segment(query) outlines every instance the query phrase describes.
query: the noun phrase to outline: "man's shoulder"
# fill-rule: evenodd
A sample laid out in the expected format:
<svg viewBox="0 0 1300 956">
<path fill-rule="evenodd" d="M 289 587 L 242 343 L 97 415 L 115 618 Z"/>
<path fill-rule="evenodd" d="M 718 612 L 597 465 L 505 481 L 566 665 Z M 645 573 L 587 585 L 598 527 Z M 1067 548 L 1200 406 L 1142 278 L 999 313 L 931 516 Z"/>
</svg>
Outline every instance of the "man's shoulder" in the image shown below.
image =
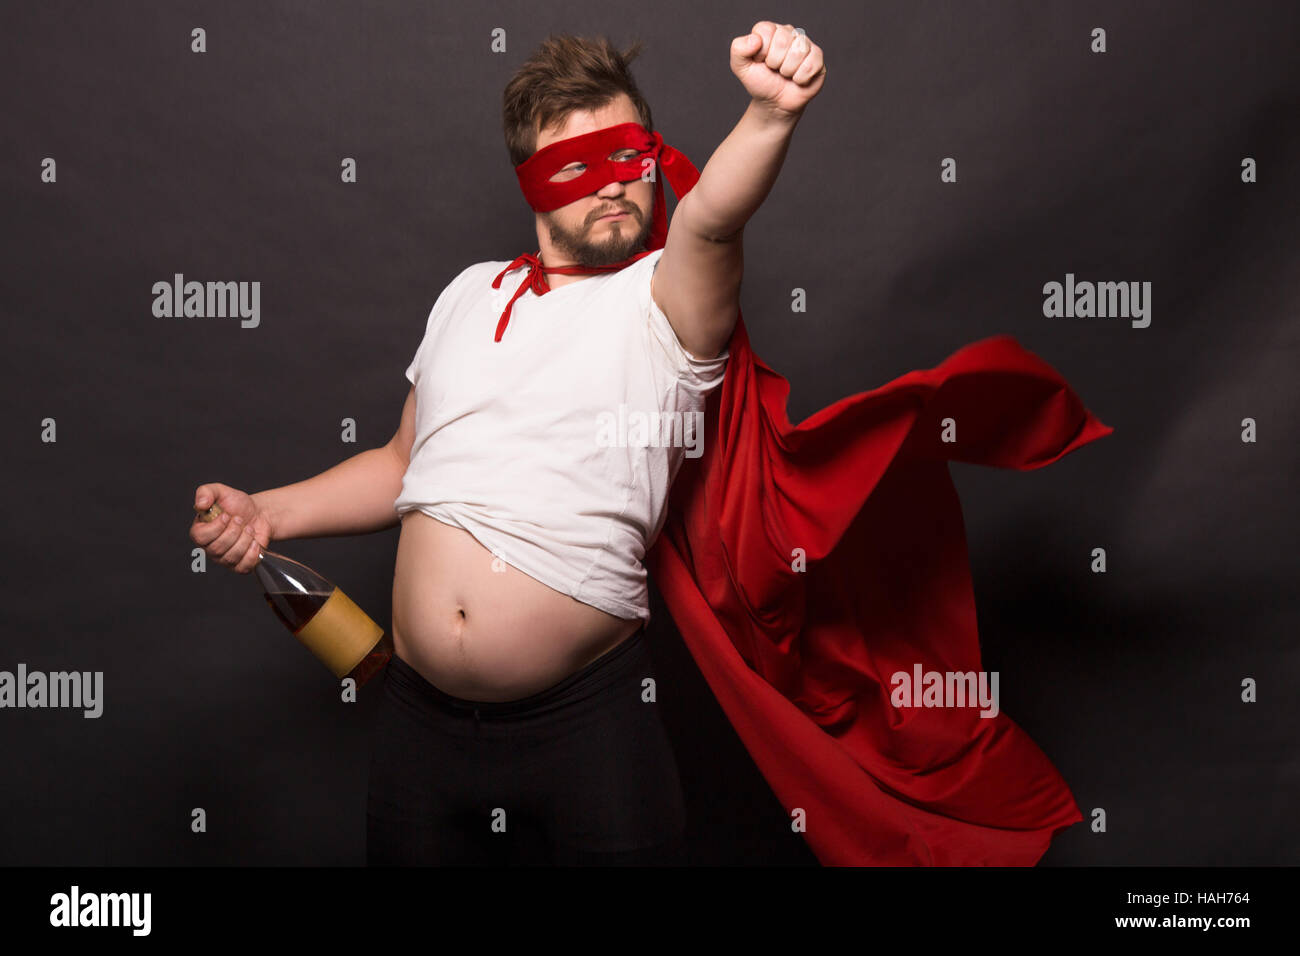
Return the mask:
<svg viewBox="0 0 1300 956">
<path fill-rule="evenodd" d="M 633 269 L 641 271 L 653 272 L 664 251 L 662 247 L 658 249 L 650 251 L 628 267 L 629 270 Z"/>
<path fill-rule="evenodd" d="M 509 261 L 484 261 L 471 264 L 465 267 L 444 286 L 437 299 L 445 307 L 461 307 L 471 299 L 493 293 L 492 283 L 496 276 L 509 265 Z M 452 306 L 459 302 L 462 306 Z"/>
<path fill-rule="evenodd" d="M 498 274 L 510 265 L 510 260 L 492 260 L 474 263 L 467 266 L 455 277 L 449 285 L 460 284 L 488 287 Z"/>
<path fill-rule="evenodd" d="M 620 288 L 626 288 L 626 283 L 631 283 L 639 287 L 649 287 L 651 277 L 664 251 L 660 248 L 649 252 L 641 256 L 633 262 L 620 269 L 610 277 L 612 281 L 620 283 Z"/>
</svg>

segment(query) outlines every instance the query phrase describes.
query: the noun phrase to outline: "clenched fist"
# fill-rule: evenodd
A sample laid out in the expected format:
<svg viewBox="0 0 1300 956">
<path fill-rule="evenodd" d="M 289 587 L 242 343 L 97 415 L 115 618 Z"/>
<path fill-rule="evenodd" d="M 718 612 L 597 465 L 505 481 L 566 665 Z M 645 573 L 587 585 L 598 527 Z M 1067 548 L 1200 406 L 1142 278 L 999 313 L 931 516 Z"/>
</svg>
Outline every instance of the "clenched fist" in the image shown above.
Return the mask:
<svg viewBox="0 0 1300 956">
<path fill-rule="evenodd" d="M 797 116 L 822 87 L 826 73 L 822 50 L 805 35 L 797 33 L 791 24 L 778 25 L 770 21 L 758 21 L 747 35 L 734 39 L 731 45 L 731 68 L 754 100 L 776 112 Z"/>
<path fill-rule="evenodd" d="M 200 485 L 196 490 L 194 505 L 196 515 L 190 527 L 190 538 L 194 543 L 203 547 L 208 555 L 219 563 L 242 574 L 250 573 L 260 559 L 259 547 L 268 547 L 273 531 L 269 515 L 248 494 L 220 483 Z M 200 514 L 208 510 L 214 503 L 220 505 L 223 513 L 215 520 L 206 523 L 200 519 Z"/>
</svg>

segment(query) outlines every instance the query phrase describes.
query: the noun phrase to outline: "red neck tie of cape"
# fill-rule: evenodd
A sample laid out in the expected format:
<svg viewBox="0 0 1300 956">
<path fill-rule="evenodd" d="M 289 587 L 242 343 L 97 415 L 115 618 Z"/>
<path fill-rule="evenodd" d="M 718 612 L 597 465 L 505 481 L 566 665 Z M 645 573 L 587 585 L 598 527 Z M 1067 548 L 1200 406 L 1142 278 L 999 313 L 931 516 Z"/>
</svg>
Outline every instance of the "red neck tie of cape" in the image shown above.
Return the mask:
<svg viewBox="0 0 1300 956">
<path fill-rule="evenodd" d="M 597 191 L 612 181 L 638 180 L 648 169 L 654 168 L 656 185 L 651 229 L 645 250 L 620 262 L 603 266 L 542 266 L 540 252 L 518 256 L 493 280 L 492 287 L 499 290 L 504 275 L 521 266 L 529 266 L 524 279 L 507 304 L 497 324 L 494 340 L 500 342 L 508 323 L 514 303 L 528 288 L 539 296 L 550 290 L 545 273 L 572 275 L 598 274 L 620 270 L 665 245 L 667 232 L 666 209 L 663 185 L 658 173 L 661 169 L 679 201 L 695 184 L 700 174 L 683 153 L 664 143 L 661 135 L 634 123 L 624 123 L 549 144 L 516 168 L 519 184 L 533 210 L 546 213 Z M 582 174 L 563 182 L 551 182 L 552 176 L 574 161 L 586 165 Z M 617 151 L 635 149 L 638 155 L 624 160 L 610 159 Z"/>
<path fill-rule="evenodd" d="M 911 371 L 877 388 L 846 397 L 792 426 L 785 409 L 790 383 L 753 354 L 742 315 L 738 315 L 723 383 L 708 398 L 702 455 L 685 460 L 673 482 L 665 521 L 644 562 L 700 672 L 784 810 L 805 819 L 804 839 L 824 865 L 1033 865 L 1057 832 L 1083 819 L 1069 786 L 1033 739 L 1001 710 L 986 719 L 975 707 L 924 706 L 892 699 L 898 674 L 980 673 L 982 662 L 962 511 L 949 471 L 950 460 L 1025 471 L 1042 467 L 1113 431 L 1092 414 L 1057 371 L 1005 334 L 964 346 L 933 368 Z M 517 168 L 521 186 L 534 210 L 545 212 L 592 194 L 611 181 L 635 180 L 645 157 L 655 158 L 680 201 L 699 176 L 685 157 L 634 123 L 551 144 Z M 659 182 L 648 252 L 663 246 L 668 229 Z M 545 292 L 545 269 L 534 254 L 512 262 L 531 266 L 523 287 Z M 558 184 L 549 179 L 575 159 L 587 167 L 582 175 Z M 961 423 L 955 442 L 940 440 L 947 418 Z M 608 159 L 628 147 L 643 151 L 631 160 Z M 806 567 L 795 569 L 794 554 L 806 555 Z"/>
</svg>

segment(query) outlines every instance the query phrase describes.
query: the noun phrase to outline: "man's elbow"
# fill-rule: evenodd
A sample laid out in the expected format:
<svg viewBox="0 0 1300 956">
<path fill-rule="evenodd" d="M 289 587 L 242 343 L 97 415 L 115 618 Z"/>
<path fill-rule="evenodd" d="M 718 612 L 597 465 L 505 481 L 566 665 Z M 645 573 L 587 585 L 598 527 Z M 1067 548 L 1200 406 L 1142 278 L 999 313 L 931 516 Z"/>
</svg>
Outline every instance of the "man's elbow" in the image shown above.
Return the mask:
<svg viewBox="0 0 1300 956">
<path fill-rule="evenodd" d="M 690 192 L 679 201 L 673 216 L 672 226 L 679 224 L 697 238 L 711 243 L 726 244 L 740 241 L 743 237 L 744 223 L 734 229 L 728 221 L 711 213 L 705 201 L 695 192 Z"/>
</svg>

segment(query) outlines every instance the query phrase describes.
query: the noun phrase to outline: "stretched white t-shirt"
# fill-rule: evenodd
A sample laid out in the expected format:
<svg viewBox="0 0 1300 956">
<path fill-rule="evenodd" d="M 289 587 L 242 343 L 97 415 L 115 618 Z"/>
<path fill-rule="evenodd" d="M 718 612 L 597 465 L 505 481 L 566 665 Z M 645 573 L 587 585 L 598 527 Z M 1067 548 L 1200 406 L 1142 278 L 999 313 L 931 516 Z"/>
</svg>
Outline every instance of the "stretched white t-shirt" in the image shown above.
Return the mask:
<svg viewBox="0 0 1300 956">
<path fill-rule="evenodd" d="M 395 510 L 400 516 L 412 508 L 467 531 L 497 557 L 552 588 L 618 617 L 649 620 L 648 586 L 642 561 L 665 521 L 669 487 L 685 456 L 699 457 L 704 442 L 703 410 L 707 394 L 722 382 L 729 351 L 705 361 L 688 353 L 650 295 L 650 278 L 662 254 L 661 248 L 617 272 L 589 276 L 537 295 L 529 289 L 516 300 L 501 342 L 493 341 L 499 317 L 526 274 L 526 265 L 509 272 L 495 291 L 490 283 L 509 261 L 483 262 L 466 267 L 442 292 L 428 317 L 425 335 L 406 374 L 416 389 L 415 437 Z"/>
</svg>

